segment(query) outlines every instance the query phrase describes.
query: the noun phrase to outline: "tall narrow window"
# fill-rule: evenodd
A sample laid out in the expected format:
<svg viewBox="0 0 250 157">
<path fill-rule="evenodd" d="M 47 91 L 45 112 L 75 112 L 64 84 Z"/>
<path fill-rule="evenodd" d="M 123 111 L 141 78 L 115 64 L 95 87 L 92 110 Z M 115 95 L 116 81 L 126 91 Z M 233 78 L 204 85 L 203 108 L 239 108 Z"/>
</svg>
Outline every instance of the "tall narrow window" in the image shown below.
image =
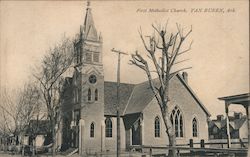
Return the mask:
<svg viewBox="0 0 250 157">
<path fill-rule="evenodd" d="M 175 117 L 174 125 L 175 127 L 175 133 L 176 137 L 179 137 L 179 122 L 178 117 Z"/>
<path fill-rule="evenodd" d="M 78 88 L 78 102 L 80 102 L 81 98 L 81 90 L 82 89 Z"/>
<path fill-rule="evenodd" d="M 99 53 L 93 53 L 93 61 L 95 62 L 99 62 Z"/>
<path fill-rule="evenodd" d="M 92 53 L 86 53 L 86 61 L 88 62 L 92 62 Z"/>
<path fill-rule="evenodd" d="M 76 49 L 76 53 L 77 61 L 77 65 L 79 62 L 79 52 L 77 47 Z"/>
<path fill-rule="evenodd" d="M 158 116 L 155 118 L 154 128 L 155 126 L 155 137 L 160 137 L 160 120 Z"/>
<path fill-rule="evenodd" d="M 90 137 L 94 137 L 94 133 L 95 129 L 94 126 L 95 128 L 93 121 L 90 126 Z"/>
<path fill-rule="evenodd" d="M 105 121 L 105 136 L 108 137 L 112 137 L 112 120 L 109 118 L 108 117 Z"/>
<path fill-rule="evenodd" d="M 82 56 L 81 51 L 79 46 L 76 50 L 77 52 L 77 63 L 81 63 L 82 61 Z"/>
<path fill-rule="evenodd" d="M 194 137 L 198 137 L 198 127 L 196 118 L 194 118 L 192 122 L 193 136 Z"/>
<path fill-rule="evenodd" d="M 82 52 L 80 46 L 79 49 L 79 62 L 82 63 Z"/>
<path fill-rule="evenodd" d="M 75 99 L 77 104 L 79 102 L 79 98 L 78 95 L 79 97 L 78 89 L 76 89 L 75 92 Z"/>
<path fill-rule="evenodd" d="M 98 101 L 98 89 L 95 89 L 95 101 Z"/>
<path fill-rule="evenodd" d="M 88 92 L 88 101 L 91 101 L 91 89 L 89 87 Z"/>
<path fill-rule="evenodd" d="M 180 129 L 180 132 L 179 134 L 181 135 L 178 137 L 183 137 L 183 121 L 182 116 L 181 114 L 179 118 L 180 118 L 179 124 L 180 126 L 179 131 Z"/>
<path fill-rule="evenodd" d="M 176 106 L 172 111 L 170 118 L 170 119 L 175 130 L 175 136 L 178 137 L 182 137 L 184 136 L 183 129 L 183 117 L 179 108 Z"/>
</svg>

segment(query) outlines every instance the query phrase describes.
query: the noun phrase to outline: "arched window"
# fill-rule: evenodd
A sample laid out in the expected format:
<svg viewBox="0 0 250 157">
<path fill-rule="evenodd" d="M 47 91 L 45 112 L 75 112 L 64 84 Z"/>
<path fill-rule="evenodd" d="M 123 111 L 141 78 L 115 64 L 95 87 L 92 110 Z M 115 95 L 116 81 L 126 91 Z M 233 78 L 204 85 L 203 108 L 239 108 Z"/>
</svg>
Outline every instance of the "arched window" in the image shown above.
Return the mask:
<svg viewBox="0 0 250 157">
<path fill-rule="evenodd" d="M 91 89 L 89 87 L 88 92 L 88 101 L 91 101 Z"/>
<path fill-rule="evenodd" d="M 77 55 L 77 65 L 79 62 L 79 49 L 78 48 L 76 49 Z"/>
<path fill-rule="evenodd" d="M 155 127 L 155 137 L 160 137 L 160 120 L 158 116 L 155 118 L 154 129 Z"/>
<path fill-rule="evenodd" d="M 98 89 L 95 89 L 95 101 L 98 101 Z"/>
<path fill-rule="evenodd" d="M 193 118 L 192 123 L 193 137 L 198 137 L 198 127 L 196 118 Z"/>
<path fill-rule="evenodd" d="M 79 52 L 80 60 L 79 58 L 81 64 L 82 60 L 82 53 L 80 48 L 79 47 Z"/>
<path fill-rule="evenodd" d="M 176 106 L 172 111 L 170 118 L 175 131 L 175 136 L 178 137 L 183 137 L 184 133 L 183 132 L 183 117 L 179 108 Z"/>
<path fill-rule="evenodd" d="M 93 121 L 90 126 L 90 137 L 94 137 L 94 132 L 95 128 L 93 127 L 95 127 Z"/>
<path fill-rule="evenodd" d="M 112 137 L 112 120 L 110 118 L 106 118 L 105 123 L 105 136 L 108 137 Z"/>
</svg>

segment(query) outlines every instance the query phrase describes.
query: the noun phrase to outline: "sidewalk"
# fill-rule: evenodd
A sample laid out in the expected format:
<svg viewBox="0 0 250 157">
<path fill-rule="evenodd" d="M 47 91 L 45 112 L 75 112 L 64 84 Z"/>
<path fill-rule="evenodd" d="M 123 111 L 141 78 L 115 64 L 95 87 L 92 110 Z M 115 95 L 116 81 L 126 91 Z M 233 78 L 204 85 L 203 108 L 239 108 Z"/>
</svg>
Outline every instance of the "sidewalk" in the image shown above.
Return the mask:
<svg viewBox="0 0 250 157">
<path fill-rule="evenodd" d="M 9 152 L 3 152 L 1 151 L 0 153 L 0 157 L 22 157 L 21 154 L 12 154 Z M 38 154 L 33 157 L 50 157 L 53 155 L 42 154 Z M 71 156 L 69 157 L 79 157 L 79 155 L 77 154 L 75 154 Z M 56 157 L 65 157 L 67 156 L 61 155 L 56 155 Z M 26 157 L 30 157 L 28 156 L 23 156 Z"/>
<path fill-rule="evenodd" d="M 21 154 L 12 154 L 8 152 L 0 152 L 0 157 L 22 157 Z M 140 157 L 143 155 L 140 153 L 121 153 L 121 155 L 119 156 L 124 157 Z M 99 156 L 106 157 L 114 157 L 117 155 L 113 153 L 104 153 L 106 154 L 99 155 L 95 156 L 97 155 L 88 155 L 88 157 L 101 157 Z M 35 156 L 33 157 L 52 157 L 52 155 L 43 154 L 39 154 Z M 74 154 L 69 157 L 80 157 L 79 154 Z M 63 155 L 57 154 L 56 157 L 65 157 L 67 156 Z M 28 156 L 23 156 L 26 157 L 30 157 Z M 85 155 L 84 157 L 86 157 Z"/>
</svg>

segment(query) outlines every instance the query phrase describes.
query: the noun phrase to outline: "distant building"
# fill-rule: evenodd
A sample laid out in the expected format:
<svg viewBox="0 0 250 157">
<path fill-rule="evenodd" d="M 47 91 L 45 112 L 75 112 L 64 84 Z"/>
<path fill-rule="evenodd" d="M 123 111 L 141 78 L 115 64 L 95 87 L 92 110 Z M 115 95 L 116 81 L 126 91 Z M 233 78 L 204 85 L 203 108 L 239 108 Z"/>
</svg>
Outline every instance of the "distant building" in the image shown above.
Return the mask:
<svg viewBox="0 0 250 157">
<path fill-rule="evenodd" d="M 73 76 L 65 79 L 62 105 L 62 116 L 63 120 L 62 129 L 62 147 L 67 148 L 71 147 L 79 149 L 80 154 L 87 153 L 93 153 L 103 151 L 116 151 L 116 121 L 117 89 L 116 82 L 105 81 L 102 59 L 103 54 L 102 49 L 103 43 L 101 35 L 98 35 L 91 12 L 91 8 L 88 7 L 84 21 L 84 25 L 80 27 L 80 32 L 75 43 L 75 70 Z M 133 145 L 151 145 L 156 146 L 168 144 L 168 140 L 165 127 L 162 118 L 160 109 L 147 81 L 137 84 L 120 83 L 120 93 L 121 97 L 120 102 L 121 124 L 121 147 L 123 151 Z M 187 73 L 178 74 L 170 80 L 170 95 L 169 112 L 171 116 L 171 120 L 175 130 L 177 144 L 187 144 L 191 138 L 198 142 L 202 139 L 208 140 L 208 126 L 207 121 L 210 114 L 206 108 L 189 86 L 187 82 Z"/>
<path fill-rule="evenodd" d="M 29 126 L 28 126 L 26 131 L 25 134 L 24 144 L 27 145 L 32 145 L 39 146 L 50 145 L 48 144 L 52 143 L 52 136 L 50 132 L 49 121 L 47 120 L 32 120 L 29 122 Z M 36 143 L 33 143 L 33 139 L 34 141 Z"/>
<path fill-rule="evenodd" d="M 233 116 L 229 116 L 229 121 L 230 135 L 231 139 L 247 139 L 248 137 L 247 120 L 247 116 L 242 114 L 243 113 L 237 113 L 235 112 Z M 225 119 L 223 115 L 219 115 L 218 114 L 217 119 L 209 121 L 209 138 L 212 139 L 227 139 L 227 134 L 226 117 Z"/>
</svg>

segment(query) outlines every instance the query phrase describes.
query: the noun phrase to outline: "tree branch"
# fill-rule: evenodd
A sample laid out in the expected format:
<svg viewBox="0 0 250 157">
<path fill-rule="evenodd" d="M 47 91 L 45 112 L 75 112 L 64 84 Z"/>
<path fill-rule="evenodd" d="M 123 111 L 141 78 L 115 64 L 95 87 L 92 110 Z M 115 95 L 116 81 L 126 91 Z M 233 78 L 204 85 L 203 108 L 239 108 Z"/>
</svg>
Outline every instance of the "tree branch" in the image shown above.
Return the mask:
<svg viewBox="0 0 250 157">
<path fill-rule="evenodd" d="M 193 68 L 191 67 L 186 67 L 188 68 L 183 68 L 171 73 L 170 74 L 169 80 L 174 76 L 181 71 Z"/>
<path fill-rule="evenodd" d="M 191 59 L 185 59 L 174 63 L 173 65 L 176 65 L 184 62 L 189 60 Z"/>
</svg>

